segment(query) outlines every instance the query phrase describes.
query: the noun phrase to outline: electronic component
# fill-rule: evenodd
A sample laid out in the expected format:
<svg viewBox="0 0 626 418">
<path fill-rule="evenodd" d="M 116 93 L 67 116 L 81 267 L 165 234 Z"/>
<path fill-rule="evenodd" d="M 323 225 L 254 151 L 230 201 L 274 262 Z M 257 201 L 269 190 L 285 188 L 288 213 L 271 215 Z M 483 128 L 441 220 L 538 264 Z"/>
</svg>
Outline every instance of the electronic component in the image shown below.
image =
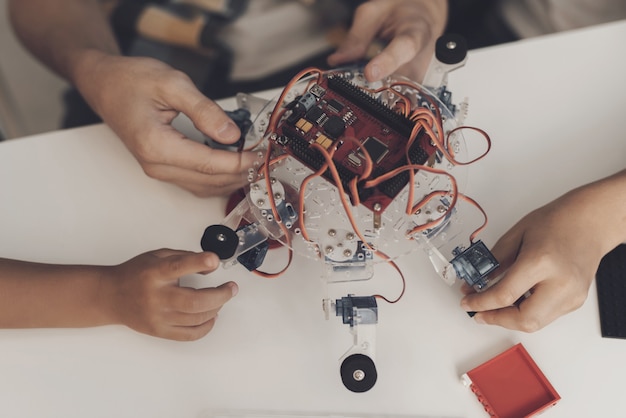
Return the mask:
<svg viewBox="0 0 626 418">
<path fill-rule="evenodd" d="M 346 388 L 354 392 L 365 392 L 372 388 L 376 382 L 377 378 L 377 371 L 370 352 L 361 352 L 361 347 L 368 347 L 369 343 L 364 337 L 364 333 L 358 332 L 368 326 L 370 331 L 374 325 L 378 323 L 378 310 L 376 300 L 374 296 L 359 296 L 349 295 L 335 301 L 335 314 L 342 318 L 343 324 L 349 324 L 355 339 L 353 348 L 345 355 L 340 368 L 340 373 L 342 381 Z"/>
<path fill-rule="evenodd" d="M 328 150 L 330 143 L 323 138 L 318 140 L 320 135 L 336 140 L 348 137 L 355 141 L 344 141 L 333 157 L 339 177 L 345 189 L 350 193 L 349 184 L 354 178 L 363 174 L 367 157 L 360 147 L 365 149 L 372 163 L 372 177 L 377 177 L 408 164 L 424 164 L 436 149 L 422 128 L 414 132 L 415 122 L 395 111 L 346 79 L 338 75 L 333 74 L 323 78 L 314 85 L 325 89 L 324 100 L 309 108 L 305 116 L 306 120 L 312 123 L 311 128 L 300 120 L 294 121 L 291 115 L 277 127 L 277 143 L 284 146 L 284 150 L 313 170 L 317 170 L 325 164 L 325 159 L 318 151 L 309 147 L 310 143 L 316 142 Z M 400 191 L 408 184 L 410 177 L 407 171 L 400 173 L 372 188 L 357 187 L 358 196 L 350 196 L 353 201 L 357 200 L 372 211 L 383 212 Z M 336 183 L 331 172 L 327 171 L 322 175 L 332 183 Z M 306 94 L 297 100 L 295 105 L 286 105 L 296 110 Z M 407 144 L 411 136 L 415 137 L 411 146 L 407 149 Z M 284 137 L 290 138 L 285 142 Z"/>
<path fill-rule="evenodd" d="M 237 257 L 237 261 L 243 266 L 250 271 L 258 269 L 262 264 L 268 251 L 269 247 L 268 241 L 264 241 L 256 246 L 241 254 Z M 241 227 L 237 232 L 241 231 L 244 235 L 250 232 L 254 227 L 253 225 L 247 225 Z"/>
<path fill-rule="evenodd" d="M 461 279 L 480 291 L 488 285 L 488 276 L 499 264 L 482 242 L 474 239 L 483 226 L 468 214 L 467 208 L 478 208 L 472 214 L 485 215 L 477 203 L 460 192 L 457 178 L 464 175 L 466 166 L 484 155 L 468 161 L 462 130 L 451 102 L 451 93 L 442 85 L 434 85 L 430 90 L 399 76 L 390 76 L 379 82 L 368 82 L 361 69 L 321 70 L 309 67 L 296 75 L 275 101 L 255 107 L 257 116 L 248 132 L 246 150 L 258 152 L 266 160 L 248 172 L 249 186 L 244 189 L 242 200 L 232 208 L 221 225 L 207 228 L 201 244 L 206 251 L 218 248 L 224 268 L 239 264 L 263 277 L 277 277 L 288 268 L 294 252 L 323 263 L 327 292 L 323 305 L 326 316 L 340 316 L 354 337 L 352 346 L 341 358 L 340 376 L 347 389 L 357 392 L 369 390 L 376 383 L 375 350 L 375 331 L 378 321 L 377 299 L 393 303 L 401 299 L 406 285 L 404 275 L 394 260 L 418 248 L 426 251 L 439 275 L 451 282 Z M 387 263 L 397 271 L 402 283 L 400 294 L 390 300 L 385 296 L 355 296 L 341 288 L 341 297 L 329 294 L 339 290 L 338 282 L 351 287 L 372 277 L 375 263 Z M 272 243 L 281 243 L 289 253 L 285 267 L 270 274 L 259 269 Z M 487 145 L 485 155 L 490 147 L 490 139 L 484 134 Z M 251 105 L 255 100 L 247 99 L 243 105 Z"/>
<path fill-rule="evenodd" d="M 327 105 L 330 110 L 335 113 L 339 113 L 344 109 L 344 105 L 342 103 L 335 99 L 330 99 L 332 100 L 328 101 Z"/>
<path fill-rule="evenodd" d="M 389 150 L 386 144 L 374 137 L 367 137 L 363 142 L 363 146 L 366 150 L 370 158 L 378 165 L 384 157 L 388 154 Z"/>
<path fill-rule="evenodd" d="M 318 125 L 322 124 L 327 117 L 323 111 L 322 108 L 318 107 L 312 107 L 306 114 L 306 119 Z"/>
<path fill-rule="evenodd" d="M 329 116 L 323 125 L 324 127 L 324 131 L 331 137 L 337 139 L 343 134 L 346 129 L 345 123 L 344 123 L 342 118 L 337 116 Z"/>
<path fill-rule="evenodd" d="M 348 324 L 351 326 L 355 326 L 359 324 L 370 324 L 377 323 L 378 315 L 378 310 L 376 300 L 373 296 L 360 297 L 349 295 L 347 297 L 343 297 L 335 301 L 336 315 L 342 317 L 343 324 Z"/>
<path fill-rule="evenodd" d="M 482 241 L 477 241 L 468 248 L 457 255 L 451 262 L 458 277 L 462 279 L 470 286 L 479 291 L 485 289 L 488 283 L 487 276 L 499 266 L 498 262 Z"/>
</svg>

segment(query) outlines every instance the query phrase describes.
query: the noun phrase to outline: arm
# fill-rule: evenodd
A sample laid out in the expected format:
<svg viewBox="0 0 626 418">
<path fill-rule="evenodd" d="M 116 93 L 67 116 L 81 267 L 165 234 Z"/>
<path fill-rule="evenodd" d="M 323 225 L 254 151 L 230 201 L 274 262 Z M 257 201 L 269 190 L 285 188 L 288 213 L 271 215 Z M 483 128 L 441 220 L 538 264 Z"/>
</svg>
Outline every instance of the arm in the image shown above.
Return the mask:
<svg viewBox="0 0 626 418">
<path fill-rule="evenodd" d="M 508 328 L 530 332 L 539 330 L 559 317 L 580 307 L 584 302 L 602 257 L 618 245 L 626 241 L 626 170 L 607 178 L 575 189 L 543 207 L 528 214 L 501 238 L 493 248 L 493 253 L 502 264 L 498 273 L 504 272 L 503 278 L 492 287 L 481 293 L 466 295 L 460 305 L 467 311 L 478 311 L 474 318 L 480 323 L 495 324 Z M 513 303 L 530 290 L 530 295 L 517 306 Z"/>
<path fill-rule="evenodd" d="M 443 33 L 447 21 L 448 5 L 446 0 L 371 0 L 365 2 L 356 9 L 352 26 L 346 38 L 337 51 L 328 58 L 329 65 L 334 66 L 363 58 L 370 44 L 377 38 L 389 42 L 387 46 L 365 66 L 365 76 L 370 81 L 379 80 L 393 73 L 399 73 L 417 81 L 422 81 L 434 52 L 436 39 Z"/>
<path fill-rule="evenodd" d="M 207 334 L 213 327 L 217 313 L 226 302 L 237 293 L 237 285 L 231 281 L 216 288 L 198 289 L 178 287 L 178 277 L 193 273 L 214 271 L 218 264 L 218 258 L 212 253 L 194 253 L 164 249 L 143 254 L 117 266 L 48 265 L 4 259 L 0 259 L 0 328 L 88 327 L 112 324 L 123 324 L 139 332 L 155 336 L 177 340 L 195 340 Z"/>
<path fill-rule="evenodd" d="M 228 193 L 244 184 L 248 168 L 254 164 L 254 155 L 250 153 L 234 153 L 212 149 L 186 138 L 171 126 L 172 120 L 181 112 L 187 115 L 198 129 L 211 138 L 224 143 L 235 143 L 241 135 L 237 127 L 216 104 L 201 94 L 186 75 L 157 60 L 121 56 L 105 16 L 96 0 L 9 0 L 10 19 L 18 36 L 29 50 L 51 68 L 74 84 L 89 104 L 123 141 L 149 176 L 174 183 L 200 196 Z"/>
</svg>

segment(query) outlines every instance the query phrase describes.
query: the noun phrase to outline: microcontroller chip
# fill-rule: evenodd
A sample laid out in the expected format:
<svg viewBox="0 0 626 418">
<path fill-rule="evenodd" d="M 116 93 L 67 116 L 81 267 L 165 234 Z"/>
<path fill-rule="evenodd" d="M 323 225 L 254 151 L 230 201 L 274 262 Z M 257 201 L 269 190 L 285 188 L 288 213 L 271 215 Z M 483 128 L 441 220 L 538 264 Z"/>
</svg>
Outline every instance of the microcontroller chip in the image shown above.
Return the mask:
<svg viewBox="0 0 626 418">
<path fill-rule="evenodd" d="M 367 151 L 372 161 L 377 164 L 381 162 L 384 157 L 386 156 L 389 151 L 387 145 L 378 139 L 371 136 L 366 138 L 362 145 Z"/>
</svg>

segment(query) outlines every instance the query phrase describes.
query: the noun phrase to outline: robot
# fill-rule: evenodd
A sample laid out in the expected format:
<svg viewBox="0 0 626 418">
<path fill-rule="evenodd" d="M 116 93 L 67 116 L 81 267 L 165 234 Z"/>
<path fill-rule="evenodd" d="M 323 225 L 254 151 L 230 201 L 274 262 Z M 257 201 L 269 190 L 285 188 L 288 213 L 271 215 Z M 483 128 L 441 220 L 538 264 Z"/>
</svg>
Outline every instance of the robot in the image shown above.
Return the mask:
<svg viewBox="0 0 626 418">
<path fill-rule="evenodd" d="M 340 373 L 344 386 L 352 392 L 366 392 L 375 385 L 377 378 L 375 363 L 375 329 L 378 322 L 378 301 L 396 303 L 402 296 L 406 282 L 394 260 L 420 247 L 427 253 L 437 273 L 450 285 L 461 279 L 478 291 L 488 286 L 490 273 L 498 267 L 498 262 L 477 235 L 486 223 L 486 215 L 475 201 L 461 193 L 459 183 L 467 166 L 486 155 L 490 147 L 489 135 L 478 128 L 462 126 L 468 104 L 454 105 L 447 87 L 447 73 L 465 64 L 467 49 L 461 36 L 443 35 L 437 42 L 436 51 L 422 86 L 401 76 L 391 76 L 380 82 L 369 83 L 359 67 L 324 71 L 314 68 L 304 69 L 289 82 L 276 100 L 267 101 L 243 94 L 238 95 L 239 109 L 229 113 L 245 132 L 238 147 L 262 153 L 264 162 L 249 172 L 249 183 L 222 223 L 207 227 L 201 239 L 202 249 L 217 253 L 225 269 L 238 264 L 264 277 L 275 277 L 287 270 L 293 253 L 318 259 L 328 287 L 371 279 L 377 263 L 389 263 L 396 269 L 402 281 L 402 291 L 396 298 L 348 293 L 336 298 L 326 297 L 322 304 L 326 317 L 339 316 L 353 335 L 353 344 L 341 358 Z M 278 244 L 288 247 L 288 265 L 278 273 L 263 272 L 261 266 L 271 247 Z M 467 128 L 479 133 L 485 140 L 485 152 L 469 160 L 463 133 Z M 476 214 L 484 217 L 483 223 L 472 231 L 466 231 Z"/>
</svg>

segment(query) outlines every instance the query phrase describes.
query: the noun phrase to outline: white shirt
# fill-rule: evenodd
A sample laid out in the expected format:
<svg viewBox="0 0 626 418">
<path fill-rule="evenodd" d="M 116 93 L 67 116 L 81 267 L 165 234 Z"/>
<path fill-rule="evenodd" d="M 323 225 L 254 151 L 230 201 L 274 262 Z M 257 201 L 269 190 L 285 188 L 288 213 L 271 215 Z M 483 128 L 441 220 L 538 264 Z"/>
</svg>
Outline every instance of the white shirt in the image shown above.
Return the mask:
<svg viewBox="0 0 626 418">
<path fill-rule="evenodd" d="M 242 81 L 259 78 L 288 67 L 295 65 L 299 62 L 324 52 L 332 48 L 325 33 L 331 21 L 337 21 L 337 16 L 347 15 L 340 2 L 335 2 L 335 12 L 330 20 L 328 15 L 321 17 L 319 8 L 308 6 L 303 1 L 283 0 L 256 0 L 249 2 L 246 12 L 220 33 L 219 38 L 230 46 L 234 53 L 234 60 L 231 75 L 231 80 Z"/>
</svg>

